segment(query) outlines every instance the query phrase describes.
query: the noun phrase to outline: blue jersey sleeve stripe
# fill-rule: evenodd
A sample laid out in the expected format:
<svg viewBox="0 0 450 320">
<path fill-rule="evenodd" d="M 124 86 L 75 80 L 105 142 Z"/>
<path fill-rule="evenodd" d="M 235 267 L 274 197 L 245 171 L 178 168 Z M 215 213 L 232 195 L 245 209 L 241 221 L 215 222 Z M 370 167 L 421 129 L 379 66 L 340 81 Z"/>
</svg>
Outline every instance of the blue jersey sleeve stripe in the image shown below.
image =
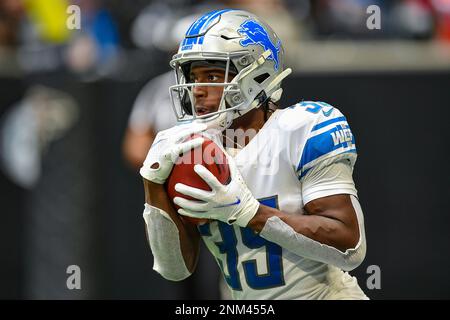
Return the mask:
<svg viewBox="0 0 450 320">
<path fill-rule="evenodd" d="M 320 123 L 314 126 L 311 131 L 315 131 L 331 124 L 334 123 L 342 121 L 346 121 L 346 119 L 343 115 L 342 117 L 339 117 L 328 120 Z"/>
<path fill-rule="evenodd" d="M 310 138 L 306 142 L 300 162 L 297 168 L 298 171 L 305 165 L 310 162 L 328 153 L 338 149 L 342 147 L 349 147 L 352 142 L 346 139 L 339 139 L 343 137 L 340 132 L 333 138 L 332 134 L 342 130 L 341 128 L 335 127 L 323 133 Z M 340 138 L 338 139 L 335 137 L 340 134 Z M 352 140 L 353 142 L 353 134 L 352 136 Z"/>
</svg>

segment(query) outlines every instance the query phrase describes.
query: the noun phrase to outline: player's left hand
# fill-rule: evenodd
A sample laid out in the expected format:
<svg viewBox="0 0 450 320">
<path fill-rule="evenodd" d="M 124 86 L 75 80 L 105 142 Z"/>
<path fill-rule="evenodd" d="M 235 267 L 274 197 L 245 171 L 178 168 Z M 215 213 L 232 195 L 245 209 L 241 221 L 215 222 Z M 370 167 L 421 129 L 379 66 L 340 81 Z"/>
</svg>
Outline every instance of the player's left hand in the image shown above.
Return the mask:
<svg viewBox="0 0 450 320">
<path fill-rule="evenodd" d="M 194 170 L 210 187 L 212 191 L 206 191 L 201 189 L 195 188 L 179 183 L 175 184 L 175 190 L 187 196 L 192 197 L 200 201 L 189 200 L 179 197 L 174 198 L 174 203 L 181 207 L 178 211 L 179 214 L 196 218 L 202 218 L 218 220 L 231 224 L 236 224 L 242 227 L 247 226 L 248 222 L 254 217 L 259 207 L 259 203 L 253 196 L 244 181 L 233 159 L 227 155 L 228 164 L 230 169 L 231 178 L 231 182 L 226 185 L 221 184 L 218 180 L 208 169 L 201 165 L 195 165 Z"/>
</svg>

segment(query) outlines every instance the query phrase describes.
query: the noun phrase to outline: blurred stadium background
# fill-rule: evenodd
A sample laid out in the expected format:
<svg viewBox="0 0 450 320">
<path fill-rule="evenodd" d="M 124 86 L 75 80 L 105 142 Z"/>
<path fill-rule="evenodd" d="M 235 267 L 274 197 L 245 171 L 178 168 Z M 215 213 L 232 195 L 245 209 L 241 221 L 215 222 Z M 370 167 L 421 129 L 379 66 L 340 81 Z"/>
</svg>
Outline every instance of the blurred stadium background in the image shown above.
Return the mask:
<svg viewBox="0 0 450 320">
<path fill-rule="evenodd" d="M 356 138 L 359 155 L 355 177 L 365 215 L 368 249 L 364 263 L 353 272 L 370 298 L 378 299 L 450 298 L 449 135 L 450 103 L 450 1 L 446 0 L 263 0 L 251 1 L 138 0 L 134 1 L 104 0 L 0 0 L 0 184 L 1 206 L 0 235 L 0 299 L 220 299 L 218 269 L 208 254 L 202 255 L 197 273 L 186 281 L 171 284 L 152 271 L 152 256 L 145 238 L 142 214 L 144 200 L 142 184 L 137 169 L 151 139 L 150 124 L 157 130 L 165 119 L 146 110 L 164 102 L 164 97 L 153 98 L 155 89 L 145 89 L 148 82 L 169 70 L 168 63 L 181 33 L 198 14 L 220 7 L 244 8 L 261 16 L 272 26 L 284 42 L 289 66 L 295 71 L 285 82 L 284 107 L 302 100 L 322 100 L 337 106 L 348 117 Z M 81 8 L 81 30 L 70 30 L 66 27 L 67 7 L 73 3 Z M 366 25 L 368 5 L 381 7 L 381 30 L 369 30 Z M 68 265 L 78 265 L 81 269 L 81 290 L 67 290 Z M 381 268 L 381 289 L 366 288 L 367 268 L 375 264 Z"/>
</svg>

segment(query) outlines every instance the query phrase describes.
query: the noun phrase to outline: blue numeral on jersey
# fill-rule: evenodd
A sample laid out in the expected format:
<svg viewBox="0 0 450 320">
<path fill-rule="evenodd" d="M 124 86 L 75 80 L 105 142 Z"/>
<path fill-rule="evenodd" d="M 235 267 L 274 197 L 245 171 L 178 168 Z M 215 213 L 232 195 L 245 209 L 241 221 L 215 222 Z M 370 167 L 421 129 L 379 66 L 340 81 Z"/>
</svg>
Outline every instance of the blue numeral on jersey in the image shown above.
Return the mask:
<svg viewBox="0 0 450 320">
<path fill-rule="evenodd" d="M 251 249 L 257 249 L 266 246 L 267 273 L 263 274 L 258 274 L 255 260 L 242 261 L 245 276 L 248 286 L 254 289 L 263 289 L 285 285 L 282 264 L 282 248 L 276 244 L 268 241 L 262 238 L 249 228 L 240 228 L 243 244 Z M 221 253 L 226 255 L 226 264 L 228 271 L 228 275 L 225 274 L 223 263 L 219 258 L 218 262 L 227 283 L 233 290 L 242 290 L 239 274 L 237 269 L 238 263 L 237 238 L 233 227 L 223 222 L 218 222 L 218 227 L 222 238 L 222 242 L 214 242 Z M 278 208 L 277 201 L 277 196 L 258 200 L 263 204 L 274 208 Z M 209 228 L 209 223 L 199 226 L 200 235 L 204 236 L 211 236 Z"/>
<path fill-rule="evenodd" d="M 319 104 L 312 102 L 306 104 L 307 108 L 305 110 L 312 113 L 317 113 L 321 110 L 322 106 L 319 105 Z"/>
<path fill-rule="evenodd" d="M 263 275 L 259 275 L 257 272 L 256 260 L 243 261 L 243 266 L 246 279 L 249 286 L 254 289 L 263 289 L 285 285 L 282 264 L 282 248 L 276 244 L 266 240 L 258 235 L 250 228 L 241 228 L 242 240 L 243 242 L 248 248 L 255 249 L 265 246 L 266 247 L 267 261 L 267 273 Z M 262 204 L 274 208 L 278 208 L 277 197 L 274 196 L 258 200 Z"/>
<path fill-rule="evenodd" d="M 248 248 L 255 249 L 265 246 L 266 248 L 267 260 L 267 273 L 262 275 L 258 274 L 256 260 L 242 261 L 247 284 L 254 289 L 265 289 L 282 285 L 284 285 L 284 280 L 282 264 L 282 248 L 276 244 L 268 241 L 262 238 L 249 228 L 241 228 L 242 239 L 244 243 Z"/>
<path fill-rule="evenodd" d="M 315 102 L 309 101 L 305 101 L 298 104 L 301 107 L 306 107 L 306 111 L 316 114 L 323 108 L 327 108 L 326 107 L 330 108 L 329 110 L 325 112 L 323 109 L 322 113 L 323 111 L 324 116 L 328 117 L 331 114 L 333 107 L 327 103 L 323 102 Z"/>
<path fill-rule="evenodd" d="M 219 221 L 218 226 L 223 242 L 215 242 L 215 244 L 218 248 L 221 253 L 226 255 L 226 263 L 228 271 L 228 275 L 225 274 L 223 262 L 222 263 L 221 259 L 216 259 L 221 269 L 225 279 L 228 285 L 234 290 L 242 290 L 238 271 L 237 270 L 238 257 L 237 246 L 237 240 L 234 231 L 233 227 L 229 225 Z M 198 226 L 199 233 L 203 236 L 207 237 L 211 236 L 210 224 L 208 223 Z"/>
<path fill-rule="evenodd" d="M 242 290 L 239 275 L 237 268 L 238 258 L 237 245 L 237 241 L 234 229 L 232 226 L 222 222 L 219 222 L 219 228 L 223 241 L 221 242 L 215 242 L 221 253 L 226 254 L 226 261 L 229 275 L 227 277 L 225 274 L 222 261 L 218 260 L 226 281 L 230 287 L 234 290 Z"/>
</svg>

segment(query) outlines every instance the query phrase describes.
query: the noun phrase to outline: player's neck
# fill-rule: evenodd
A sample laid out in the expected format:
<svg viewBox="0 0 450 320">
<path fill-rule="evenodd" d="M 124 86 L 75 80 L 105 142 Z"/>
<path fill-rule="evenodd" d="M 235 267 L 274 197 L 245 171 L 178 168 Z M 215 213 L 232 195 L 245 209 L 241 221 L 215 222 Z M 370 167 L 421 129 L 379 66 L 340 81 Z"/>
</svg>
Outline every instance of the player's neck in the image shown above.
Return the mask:
<svg viewBox="0 0 450 320">
<path fill-rule="evenodd" d="M 241 130 L 245 133 L 249 130 L 253 130 L 257 132 L 263 127 L 266 121 L 263 108 L 257 108 L 259 109 L 254 109 L 250 111 L 241 117 L 235 119 L 229 129 L 236 131 L 237 130 Z M 244 145 L 237 146 L 235 142 L 235 147 L 244 147 L 250 142 L 254 135 L 245 135 L 244 141 Z M 270 118 L 271 113 L 267 114 Z"/>
</svg>

